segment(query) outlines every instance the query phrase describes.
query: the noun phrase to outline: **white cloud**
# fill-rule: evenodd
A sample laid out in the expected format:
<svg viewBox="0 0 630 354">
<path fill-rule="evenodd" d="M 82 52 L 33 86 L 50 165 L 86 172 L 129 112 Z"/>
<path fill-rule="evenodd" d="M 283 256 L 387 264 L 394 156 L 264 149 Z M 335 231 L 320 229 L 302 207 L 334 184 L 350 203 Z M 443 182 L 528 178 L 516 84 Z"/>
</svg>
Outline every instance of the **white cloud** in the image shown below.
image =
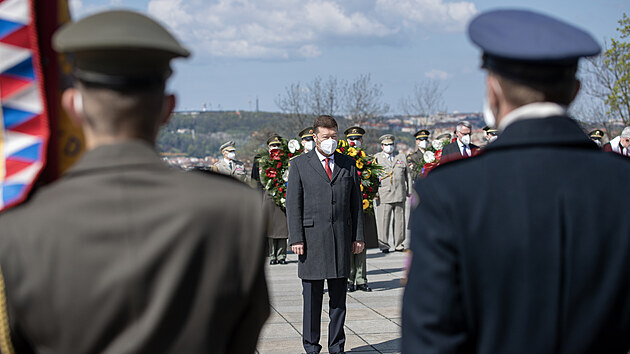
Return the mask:
<svg viewBox="0 0 630 354">
<path fill-rule="evenodd" d="M 437 80 L 444 80 L 449 79 L 451 75 L 448 73 L 444 71 L 437 69 L 433 69 L 425 73 L 425 77 L 430 79 Z"/>
<path fill-rule="evenodd" d="M 331 45 L 351 44 L 356 45 L 371 45 L 375 43 L 397 45 L 410 42 L 418 27 L 430 32 L 458 31 L 463 29 L 466 23 L 477 11 L 473 3 L 465 1 L 446 3 L 441 0 L 377 0 L 352 2 L 336 0 L 149 0 L 148 12 L 166 24 L 198 54 L 224 57 L 274 59 L 289 59 L 314 57 L 324 54 L 324 47 Z"/>
</svg>

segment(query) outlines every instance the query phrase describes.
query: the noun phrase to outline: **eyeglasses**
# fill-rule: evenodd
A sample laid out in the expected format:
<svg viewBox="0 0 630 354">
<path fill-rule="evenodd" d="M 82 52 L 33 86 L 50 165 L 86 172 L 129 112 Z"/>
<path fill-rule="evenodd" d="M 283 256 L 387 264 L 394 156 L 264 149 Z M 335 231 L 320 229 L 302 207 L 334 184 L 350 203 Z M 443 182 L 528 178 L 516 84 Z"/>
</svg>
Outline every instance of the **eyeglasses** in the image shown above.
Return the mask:
<svg viewBox="0 0 630 354">
<path fill-rule="evenodd" d="M 275 144 L 270 144 L 269 147 L 280 147 L 281 145 L 282 144 L 273 143 Z"/>
<path fill-rule="evenodd" d="M 425 137 L 419 137 L 415 139 L 418 140 L 423 141 L 428 139 Z"/>
<path fill-rule="evenodd" d="M 393 146 L 393 143 L 384 143 L 383 146 Z"/>
<path fill-rule="evenodd" d="M 301 139 L 304 141 L 312 141 L 314 140 L 313 137 L 305 137 Z"/>
</svg>

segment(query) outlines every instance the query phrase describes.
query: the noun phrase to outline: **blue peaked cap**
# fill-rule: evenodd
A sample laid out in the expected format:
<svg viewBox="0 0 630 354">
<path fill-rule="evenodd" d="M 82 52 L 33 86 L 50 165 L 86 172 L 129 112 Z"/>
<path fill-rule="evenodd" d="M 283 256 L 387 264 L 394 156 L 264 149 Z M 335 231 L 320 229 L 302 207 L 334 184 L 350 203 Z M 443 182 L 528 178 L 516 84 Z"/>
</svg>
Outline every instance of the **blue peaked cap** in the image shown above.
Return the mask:
<svg viewBox="0 0 630 354">
<path fill-rule="evenodd" d="M 527 68 L 542 68 L 549 72 L 556 69 L 572 68 L 567 73 L 557 75 L 574 75 L 579 58 L 584 57 L 595 56 L 601 52 L 601 47 L 589 33 L 570 24 L 542 14 L 526 10 L 510 10 L 505 9 L 486 12 L 481 14 L 472 20 L 468 28 L 468 33 L 470 40 L 484 51 L 483 67 L 497 71 L 501 74 L 512 74 L 516 76 L 529 74 Z"/>
</svg>

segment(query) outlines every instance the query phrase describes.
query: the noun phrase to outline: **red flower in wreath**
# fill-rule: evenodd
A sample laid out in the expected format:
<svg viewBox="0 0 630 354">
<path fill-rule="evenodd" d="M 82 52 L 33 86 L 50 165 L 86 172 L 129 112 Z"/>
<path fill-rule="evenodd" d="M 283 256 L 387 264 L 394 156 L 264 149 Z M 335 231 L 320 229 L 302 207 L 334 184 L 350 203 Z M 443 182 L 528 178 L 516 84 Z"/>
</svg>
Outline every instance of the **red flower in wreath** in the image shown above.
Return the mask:
<svg viewBox="0 0 630 354">
<path fill-rule="evenodd" d="M 283 192 L 283 188 L 281 186 L 278 190 L 278 192 L 282 193 Z"/>
<path fill-rule="evenodd" d="M 278 160 L 280 160 L 282 155 L 283 155 L 283 151 L 278 149 L 277 149 L 270 151 L 270 156 L 272 160 L 280 161 Z"/>
<path fill-rule="evenodd" d="M 282 162 L 278 162 L 276 166 L 277 170 L 278 169 L 282 167 Z"/>
<path fill-rule="evenodd" d="M 268 168 L 266 171 L 266 173 L 267 177 L 271 179 L 276 177 L 277 175 L 277 170 L 273 168 Z"/>
</svg>

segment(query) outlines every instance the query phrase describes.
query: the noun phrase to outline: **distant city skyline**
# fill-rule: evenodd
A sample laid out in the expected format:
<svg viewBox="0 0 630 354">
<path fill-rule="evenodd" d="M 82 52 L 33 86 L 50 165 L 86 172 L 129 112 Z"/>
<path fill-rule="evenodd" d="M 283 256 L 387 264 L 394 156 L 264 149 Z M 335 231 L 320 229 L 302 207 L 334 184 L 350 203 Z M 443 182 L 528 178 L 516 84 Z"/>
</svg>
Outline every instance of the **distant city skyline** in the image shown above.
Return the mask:
<svg viewBox="0 0 630 354">
<path fill-rule="evenodd" d="M 341 80 L 351 81 L 361 75 L 370 74 L 372 82 L 382 85 L 383 101 L 390 105 L 390 114 L 401 114 L 400 100 L 412 94 L 414 86 L 425 80 L 437 80 L 444 89 L 444 101 L 448 112 L 481 112 L 485 89 L 483 71 L 479 69 L 481 52 L 469 42 L 466 33 L 467 22 L 477 14 L 488 9 L 514 7 L 539 11 L 561 19 L 587 30 L 603 45 L 605 40 L 618 37 L 616 29 L 623 12 L 630 14 L 630 2 L 623 0 L 588 1 L 548 0 L 516 1 L 487 0 L 471 1 L 418 0 L 246 0 L 69 0 L 71 12 L 75 19 L 106 9 L 127 8 L 151 15 L 167 25 L 173 32 L 193 53 L 192 58 L 174 62 L 175 73 L 168 88 L 178 96 L 177 111 L 202 110 L 205 103 L 207 110 L 255 110 L 257 97 L 260 111 L 278 112 L 275 99 L 284 93 L 287 86 L 298 82 L 305 84 L 319 76 L 326 80 L 331 75 Z"/>
</svg>

